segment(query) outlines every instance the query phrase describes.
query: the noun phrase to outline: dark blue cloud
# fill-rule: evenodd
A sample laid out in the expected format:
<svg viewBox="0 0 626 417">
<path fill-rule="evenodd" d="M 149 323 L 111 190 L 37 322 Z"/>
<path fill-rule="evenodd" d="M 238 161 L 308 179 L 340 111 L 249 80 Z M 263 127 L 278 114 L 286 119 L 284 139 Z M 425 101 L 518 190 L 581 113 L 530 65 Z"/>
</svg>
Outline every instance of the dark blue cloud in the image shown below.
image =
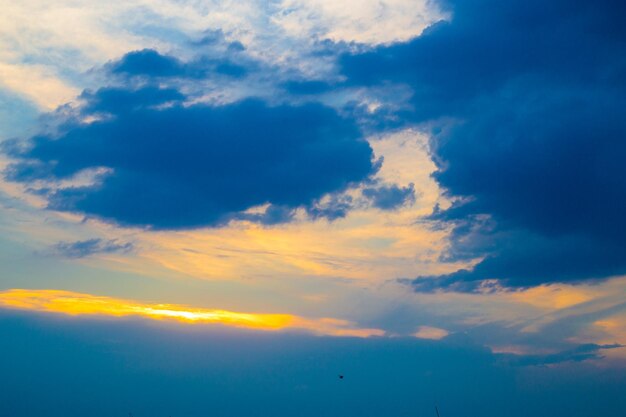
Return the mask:
<svg viewBox="0 0 626 417">
<path fill-rule="evenodd" d="M 414 93 L 410 101 L 414 111 L 405 113 L 405 120 L 434 126 L 431 148 L 438 169 L 434 177 L 456 202 L 451 209 L 437 211 L 432 219 L 457 224 L 457 237 L 446 259 L 486 257 L 473 271 L 460 271 L 429 283 L 422 277 L 415 282 L 419 289 L 447 288 L 451 289 L 478 288 L 482 279 L 499 278 L 505 285 L 517 286 L 600 278 L 626 273 L 626 155 L 626 25 L 626 5 L 621 1 L 603 0 L 598 2 L 481 0 L 477 2 L 453 1 L 446 5 L 454 12 L 450 22 L 439 22 L 411 42 L 379 47 L 364 54 L 343 56 L 340 63 L 351 84 L 374 86 L 395 83 L 410 85 Z M 485 215 L 493 221 L 492 227 L 481 232 L 462 235 L 484 221 Z"/>
<path fill-rule="evenodd" d="M 187 71 L 184 64 L 174 57 L 162 55 L 156 51 L 151 49 L 144 49 L 142 50 L 130 52 L 126 54 L 117 62 L 111 64 L 111 72 L 119 74 L 140 75 L 164 77 L 179 76 L 185 75 Z"/>
<path fill-rule="evenodd" d="M 413 88 L 414 118 L 425 120 L 443 116 L 463 115 L 476 98 L 491 96 L 516 80 L 527 78 L 543 79 L 566 86 L 598 82 L 623 84 L 624 59 L 622 54 L 624 34 L 622 22 L 626 7 L 620 0 L 602 0 L 593 4 L 577 1 L 556 0 L 547 4 L 539 0 L 499 2 L 495 0 L 443 1 L 443 7 L 451 10 L 453 14 L 451 21 L 441 21 L 431 26 L 420 36 L 409 42 L 379 47 L 363 54 L 343 56 L 340 62 L 349 84 L 374 85 L 405 83 Z"/>
<path fill-rule="evenodd" d="M 274 225 L 284 223 L 292 220 L 296 213 L 293 207 L 270 204 L 265 209 L 265 210 L 259 213 L 240 213 L 234 216 L 233 219 L 250 221 L 267 225 Z"/>
<path fill-rule="evenodd" d="M 411 204 L 415 202 L 415 192 L 413 183 L 403 188 L 394 184 L 392 185 L 383 185 L 375 187 L 368 187 L 363 189 L 363 195 L 370 200 L 374 207 L 384 210 L 391 210 L 396 209 L 406 204 Z"/>
<path fill-rule="evenodd" d="M 450 290 L 467 292 L 488 290 L 483 280 L 501 280 L 501 284 L 516 287 L 529 287 L 542 283 L 564 282 L 577 283 L 618 275 L 624 273 L 624 250 L 622 246 L 605 241 L 577 235 L 570 235 L 555 237 L 546 237 L 526 232 L 506 230 L 493 235 L 479 237 L 462 235 L 464 250 L 463 257 L 473 257 L 484 254 L 485 258 L 470 270 L 460 270 L 446 275 L 436 276 L 421 276 L 412 282 L 415 289 L 424 292 L 432 292 L 442 288 Z M 446 257 L 443 261 L 464 259 L 456 256 L 458 248 L 453 245 L 452 256 Z M 478 245 L 474 247 L 472 238 L 481 243 L 486 243 L 485 247 Z"/>
<path fill-rule="evenodd" d="M 129 242 L 120 242 L 116 240 L 105 240 L 97 238 L 82 241 L 66 242 L 65 241 L 56 243 L 52 249 L 55 254 L 70 258 L 81 258 L 100 253 L 127 253 L 133 250 L 133 244 Z"/>
<path fill-rule="evenodd" d="M 148 109 L 163 105 L 172 102 L 180 102 L 186 97 L 174 88 L 161 88 L 152 86 L 148 86 L 137 90 L 133 90 L 122 88 L 102 88 L 95 92 L 87 91 L 83 92 L 80 97 L 87 102 L 81 112 L 85 115 L 96 114 L 100 113 L 123 114 L 129 113 L 135 110 Z"/>
<path fill-rule="evenodd" d="M 245 47 L 241 42 L 237 41 L 233 41 L 229 43 L 227 49 L 230 52 L 241 52 L 245 51 L 246 48 Z"/>
<path fill-rule="evenodd" d="M 237 78 L 245 77 L 257 64 L 248 58 L 244 59 L 238 54 L 244 50 L 240 48 L 238 43 L 231 43 L 226 47 L 226 51 L 218 57 L 212 57 L 204 56 L 189 62 L 183 62 L 175 57 L 161 54 L 155 50 L 147 49 L 127 53 L 119 60 L 108 64 L 109 71 L 113 74 L 135 77 L 160 78 L 180 78 L 203 79 L 215 74 L 219 74 Z"/>
<path fill-rule="evenodd" d="M 333 220 L 345 217 L 349 211 L 353 208 L 352 206 L 353 200 L 351 196 L 347 195 L 336 195 L 331 195 L 330 200 L 323 202 L 319 202 L 307 208 L 308 214 L 313 218 L 326 218 L 330 220 Z"/>
<path fill-rule="evenodd" d="M 78 212 L 126 225 L 170 229 L 220 225 L 238 216 L 251 207 L 268 203 L 281 208 L 282 217 L 272 210 L 271 221 L 290 218 L 285 213 L 299 207 L 314 207 L 324 195 L 341 191 L 369 178 L 379 167 L 374 163 L 372 150 L 353 121 L 342 118 L 333 109 L 317 104 L 271 106 L 264 102 L 251 99 L 221 106 L 198 105 L 184 106 L 180 103 L 181 94 L 174 90 L 148 87 L 134 91 L 121 89 L 105 89 L 82 95 L 88 101 L 78 119 L 89 115 L 105 113 L 101 119 L 89 124 L 67 122 L 58 136 L 42 135 L 33 137 L 26 149 L 12 148 L 9 153 L 22 160 L 9 167 L 6 175 L 12 180 L 26 182 L 40 179 L 57 180 L 69 178 L 85 169 L 103 167 L 111 171 L 96 185 L 55 190 L 48 195 L 51 208 Z"/>
</svg>

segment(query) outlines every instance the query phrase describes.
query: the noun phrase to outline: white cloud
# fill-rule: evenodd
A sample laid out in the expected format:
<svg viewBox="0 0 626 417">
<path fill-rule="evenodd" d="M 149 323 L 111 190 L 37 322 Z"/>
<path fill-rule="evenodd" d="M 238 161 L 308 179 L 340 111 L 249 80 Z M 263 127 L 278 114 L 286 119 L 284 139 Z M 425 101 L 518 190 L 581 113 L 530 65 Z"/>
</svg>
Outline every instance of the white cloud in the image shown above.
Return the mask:
<svg viewBox="0 0 626 417">
<path fill-rule="evenodd" d="M 424 29 L 434 22 L 447 16 L 431 1 L 397 0 L 348 0 L 344 1 L 328 0 L 283 0 L 273 20 L 289 34 L 296 37 L 304 37 L 370 44 L 381 44 L 407 40 L 419 35 Z"/>
<path fill-rule="evenodd" d="M 4 87 L 31 99 L 44 110 L 62 104 L 76 91 L 90 86 L 90 78 L 84 76 L 86 71 L 118 57 L 129 51 L 149 47 L 165 52 L 173 51 L 184 56 L 194 54 L 190 40 L 199 40 L 206 30 L 222 30 L 227 40 L 239 40 L 247 47 L 250 54 L 258 59 L 314 76 L 333 69 L 325 58 L 310 53 L 319 39 L 376 44 L 408 39 L 417 35 L 430 23 L 443 16 L 430 1 L 385 0 L 337 1 L 321 0 L 287 0 L 272 2 L 217 0 L 210 1 L 142 0 L 110 0 L 106 2 L 95 2 L 88 0 L 61 0 L 47 3 L 36 0 L 0 0 L 0 62 Z"/>
</svg>

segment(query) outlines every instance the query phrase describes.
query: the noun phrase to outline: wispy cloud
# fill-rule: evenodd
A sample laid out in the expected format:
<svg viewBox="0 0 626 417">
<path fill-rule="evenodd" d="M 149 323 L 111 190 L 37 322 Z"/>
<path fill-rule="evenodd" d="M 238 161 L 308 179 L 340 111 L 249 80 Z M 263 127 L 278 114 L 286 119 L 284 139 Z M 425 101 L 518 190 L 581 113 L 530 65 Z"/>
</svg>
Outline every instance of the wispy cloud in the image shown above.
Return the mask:
<svg viewBox="0 0 626 417">
<path fill-rule="evenodd" d="M 130 252 L 134 249 L 134 245 L 129 242 L 120 242 L 114 239 L 110 240 L 105 240 L 98 238 L 71 242 L 59 242 L 52 246 L 52 253 L 69 258 L 81 258 L 101 253 L 103 254 L 118 253 L 125 254 Z"/>
</svg>

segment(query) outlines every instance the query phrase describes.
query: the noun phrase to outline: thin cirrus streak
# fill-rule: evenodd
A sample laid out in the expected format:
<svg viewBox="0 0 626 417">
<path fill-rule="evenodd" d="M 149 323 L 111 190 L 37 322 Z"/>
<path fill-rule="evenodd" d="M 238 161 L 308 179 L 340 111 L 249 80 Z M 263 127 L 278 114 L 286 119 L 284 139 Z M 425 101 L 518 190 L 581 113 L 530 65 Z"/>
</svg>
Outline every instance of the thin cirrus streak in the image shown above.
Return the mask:
<svg viewBox="0 0 626 417">
<path fill-rule="evenodd" d="M 295 330 L 304 330 L 320 335 L 358 337 L 383 336 L 385 332 L 379 329 L 359 328 L 349 321 L 331 318 L 310 319 L 288 314 L 266 314 L 233 312 L 224 310 L 195 308 L 172 304 L 151 304 L 128 300 L 60 290 L 38 290 L 12 289 L 0 292 L 0 307 L 32 311 L 73 315 L 96 315 L 117 317 L 136 316 L 159 320 L 171 320 L 191 324 L 215 324 L 266 331 Z"/>
</svg>

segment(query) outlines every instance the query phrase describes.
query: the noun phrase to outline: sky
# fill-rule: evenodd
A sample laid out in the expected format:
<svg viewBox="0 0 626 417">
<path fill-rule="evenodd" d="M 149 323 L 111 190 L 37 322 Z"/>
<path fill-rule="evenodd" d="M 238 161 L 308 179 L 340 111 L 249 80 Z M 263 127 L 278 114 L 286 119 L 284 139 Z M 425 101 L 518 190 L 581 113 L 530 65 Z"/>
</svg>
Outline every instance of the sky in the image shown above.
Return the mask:
<svg viewBox="0 0 626 417">
<path fill-rule="evenodd" d="M 346 416 L 433 416 L 500 416 L 582 416 L 617 413 L 626 407 L 626 98 L 626 6 L 620 1 L 522 0 L 274 0 L 265 2 L 217 0 L 6 1 L 0 0 L 0 371 L 0 411 L 14 416 Z"/>
</svg>

